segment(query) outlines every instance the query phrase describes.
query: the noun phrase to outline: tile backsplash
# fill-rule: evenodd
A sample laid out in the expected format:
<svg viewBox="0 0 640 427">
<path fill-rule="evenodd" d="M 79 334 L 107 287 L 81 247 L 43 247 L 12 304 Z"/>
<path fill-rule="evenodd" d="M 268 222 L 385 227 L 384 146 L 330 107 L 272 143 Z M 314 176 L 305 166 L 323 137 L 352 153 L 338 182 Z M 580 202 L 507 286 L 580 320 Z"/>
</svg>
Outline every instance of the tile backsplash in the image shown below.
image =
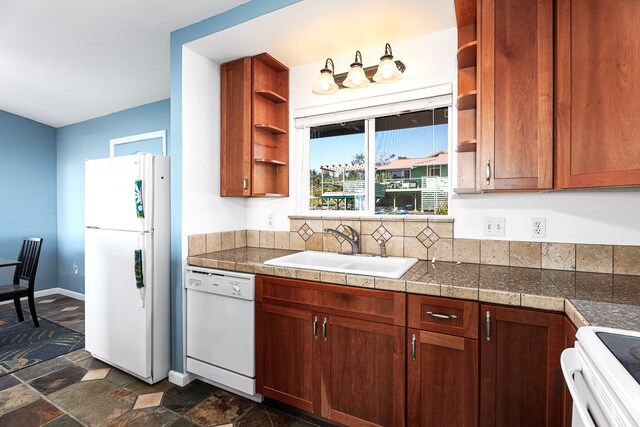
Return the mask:
<svg viewBox="0 0 640 427">
<path fill-rule="evenodd" d="M 312 250 L 350 253 L 351 245 L 342 238 L 331 233 L 325 233 L 323 229 L 330 228 L 349 234 L 348 225 L 360 234 L 361 253 L 380 255 L 380 241 L 384 241 L 388 256 L 400 256 L 431 260 L 510 266 L 570 271 L 640 275 L 640 246 L 626 246 L 494 240 L 460 239 L 454 238 L 454 222 L 451 218 L 395 217 L 373 218 L 342 217 L 311 217 L 291 216 L 290 221 L 290 231 L 244 230 L 193 235 L 189 236 L 189 256 L 235 248 L 252 247 L 299 250 Z"/>
</svg>

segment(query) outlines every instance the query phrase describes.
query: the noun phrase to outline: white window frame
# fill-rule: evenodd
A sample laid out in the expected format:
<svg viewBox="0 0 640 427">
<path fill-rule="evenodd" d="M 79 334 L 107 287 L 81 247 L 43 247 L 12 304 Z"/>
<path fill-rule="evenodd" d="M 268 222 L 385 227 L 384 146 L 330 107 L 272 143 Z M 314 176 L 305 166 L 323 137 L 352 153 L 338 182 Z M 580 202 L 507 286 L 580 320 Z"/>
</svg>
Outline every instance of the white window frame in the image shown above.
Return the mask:
<svg viewBox="0 0 640 427">
<path fill-rule="evenodd" d="M 402 93 L 377 97 L 377 103 L 370 99 L 368 105 L 364 105 L 361 100 L 326 106 L 298 110 L 294 112 L 295 124 L 295 140 L 297 145 L 301 146 L 299 163 L 301 167 L 299 171 L 301 178 L 297 214 L 305 216 L 343 216 L 352 217 L 375 215 L 375 118 L 411 111 L 432 110 L 439 108 L 448 108 L 449 125 L 448 140 L 449 151 L 451 151 L 452 125 L 452 94 L 451 85 L 442 85 L 436 87 L 428 88 Z M 365 158 L 367 169 L 365 175 L 367 210 L 313 210 L 309 209 L 310 201 L 309 161 L 310 147 L 310 128 L 313 127 L 356 120 L 364 120 L 366 141 Z M 451 177 L 449 177 L 449 194 L 451 194 Z"/>
</svg>

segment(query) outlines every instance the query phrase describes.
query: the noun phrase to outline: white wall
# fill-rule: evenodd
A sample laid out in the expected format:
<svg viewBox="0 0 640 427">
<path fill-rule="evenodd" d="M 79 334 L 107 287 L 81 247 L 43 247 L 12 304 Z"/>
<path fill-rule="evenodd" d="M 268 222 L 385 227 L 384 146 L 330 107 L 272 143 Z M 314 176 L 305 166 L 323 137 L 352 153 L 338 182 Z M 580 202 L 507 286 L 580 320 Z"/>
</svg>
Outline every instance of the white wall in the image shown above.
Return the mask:
<svg viewBox="0 0 640 427">
<path fill-rule="evenodd" d="M 455 219 L 454 232 L 456 238 L 476 238 L 491 239 L 482 235 L 482 217 L 505 217 L 505 237 L 500 239 L 534 241 L 605 244 L 640 245 L 640 191 L 624 191 L 600 190 L 597 191 L 570 191 L 539 193 L 507 194 L 453 195 L 450 199 L 450 211 Z M 546 217 L 547 237 L 542 239 L 531 238 L 531 217 Z"/>
<path fill-rule="evenodd" d="M 240 199 L 219 197 L 219 65 L 186 48 L 183 57 L 184 106 L 183 111 L 184 180 L 183 199 L 184 212 L 183 235 L 240 228 L 267 229 L 267 214 L 274 213 L 275 230 L 289 230 L 288 215 L 299 213 L 300 199 L 300 184 L 303 177 L 300 170 L 300 141 L 296 141 L 293 120 L 290 125 L 290 197 L 281 199 Z M 547 237 L 538 241 L 640 245 L 640 191 L 596 191 L 569 191 L 541 193 L 461 195 L 451 194 L 450 211 L 455 220 L 455 238 L 490 238 L 482 236 L 482 218 L 488 216 L 506 217 L 506 240 L 535 240 L 530 234 L 530 218 L 536 216 L 547 217 Z M 363 90 L 341 90 L 338 94 L 326 96 L 314 95 L 310 88 L 327 58 L 319 58 L 317 62 L 292 68 L 290 72 L 290 96 L 291 118 L 295 110 L 348 101 L 361 100 L 363 105 L 367 104 L 367 98 L 452 82 L 454 95 L 457 91 L 457 75 L 455 55 L 457 44 L 457 33 L 455 28 L 410 39 L 398 41 L 390 40 L 396 58 L 406 63 L 407 69 L 401 82 L 385 85 L 373 85 Z M 381 53 L 381 46 L 364 47 L 354 45 L 352 50 L 361 49 L 365 66 L 376 64 Z M 348 70 L 353 58 L 352 54 L 333 58 L 338 73 Z M 456 141 L 456 113 L 451 120 L 452 141 Z M 450 177 L 456 177 L 455 157 L 450 168 Z"/>
<path fill-rule="evenodd" d="M 335 95 L 317 95 L 312 93 L 311 87 L 319 74 L 319 70 L 324 67 L 326 58 L 318 58 L 317 62 L 296 67 L 290 69 L 290 106 L 292 118 L 295 110 L 358 100 L 365 106 L 369 103 L 368 98 L 448 83 L 453 83 L 455 93 L 456 77 L 456 66 L 457 30 L 451 29 L 399 41 L 390 40 L 395 60 L 403 60 L 407 68 L 401 81 L 390 84 L 372 84 L 366 89 L 341 90 Z M 300 184 L 303 177 L 300 170 L 301 156 L 301 141 L 297 140 L 292 119 L 290 126 L 290 197 L 285 199 L 251 199 L 247 201 L 247 229 L 267 229 L 267 213 L 273 213 L 277 230 L 289 230 L 288 215 L 299 213 L 301 203 Z M 366 47 L 353 46 L 353 53 L 358 49 L 361 51 L 365 67 L 377 64 L 383 51 L 380 45 Z M 332 57 L 336 67 L 336 74 L 347 71 L 354 58 L 353 54 L 342 56 Z"/>
<path fill-rule="evenodd" d="M 183 130 L 183 161 L 182 216 L 183 254 L 187 253 L 187 235 L 219 231 L 226 231 L 246 228 L 246 201 L 241 198 L 220 198 L 220 65 L 183 46 L 183 114 L 182 118 Z"/>
</svg>

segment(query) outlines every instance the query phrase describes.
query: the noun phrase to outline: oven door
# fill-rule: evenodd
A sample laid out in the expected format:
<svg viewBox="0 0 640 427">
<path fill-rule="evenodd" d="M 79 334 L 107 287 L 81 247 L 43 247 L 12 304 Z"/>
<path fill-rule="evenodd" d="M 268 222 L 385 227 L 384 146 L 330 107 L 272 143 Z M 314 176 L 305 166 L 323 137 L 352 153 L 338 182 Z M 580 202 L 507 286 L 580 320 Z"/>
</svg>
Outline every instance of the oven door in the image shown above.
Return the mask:
<svg viewBox="0 0 640 427">
<path fill-rule="evenodd" d="M 607 409 L 599 401 L 597 394 L 593 393 L 587 382 L 594 373 L 589 371 L 586 361 L 579 354 L 579 344 L 575 343 L 577 348 L 569 348 L 564 350 L 561 356 L 561 365 L 566 384 L 571 394 L 573 402 L 572 421 L 572 427 L 607 427 L 611 426 L 604 413 L 603 409 Z"/>
</svg>

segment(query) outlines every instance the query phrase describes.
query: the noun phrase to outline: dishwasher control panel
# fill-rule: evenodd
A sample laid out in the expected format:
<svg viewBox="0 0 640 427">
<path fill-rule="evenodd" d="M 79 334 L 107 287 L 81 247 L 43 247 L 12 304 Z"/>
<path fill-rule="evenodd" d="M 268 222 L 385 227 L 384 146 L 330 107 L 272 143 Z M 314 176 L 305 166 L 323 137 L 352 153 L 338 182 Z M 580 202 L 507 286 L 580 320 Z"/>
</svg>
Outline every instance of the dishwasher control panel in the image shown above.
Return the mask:
<svg viewBox="0 0 640 427">
<path fill-rule="evenodd" d="M 186 268 L 185 288 L 193 290 L 249 300 L 255 300 L 255 276 L 251 274 L 242 273 L 198 267 L 190 267 Z"/>
</svg>

